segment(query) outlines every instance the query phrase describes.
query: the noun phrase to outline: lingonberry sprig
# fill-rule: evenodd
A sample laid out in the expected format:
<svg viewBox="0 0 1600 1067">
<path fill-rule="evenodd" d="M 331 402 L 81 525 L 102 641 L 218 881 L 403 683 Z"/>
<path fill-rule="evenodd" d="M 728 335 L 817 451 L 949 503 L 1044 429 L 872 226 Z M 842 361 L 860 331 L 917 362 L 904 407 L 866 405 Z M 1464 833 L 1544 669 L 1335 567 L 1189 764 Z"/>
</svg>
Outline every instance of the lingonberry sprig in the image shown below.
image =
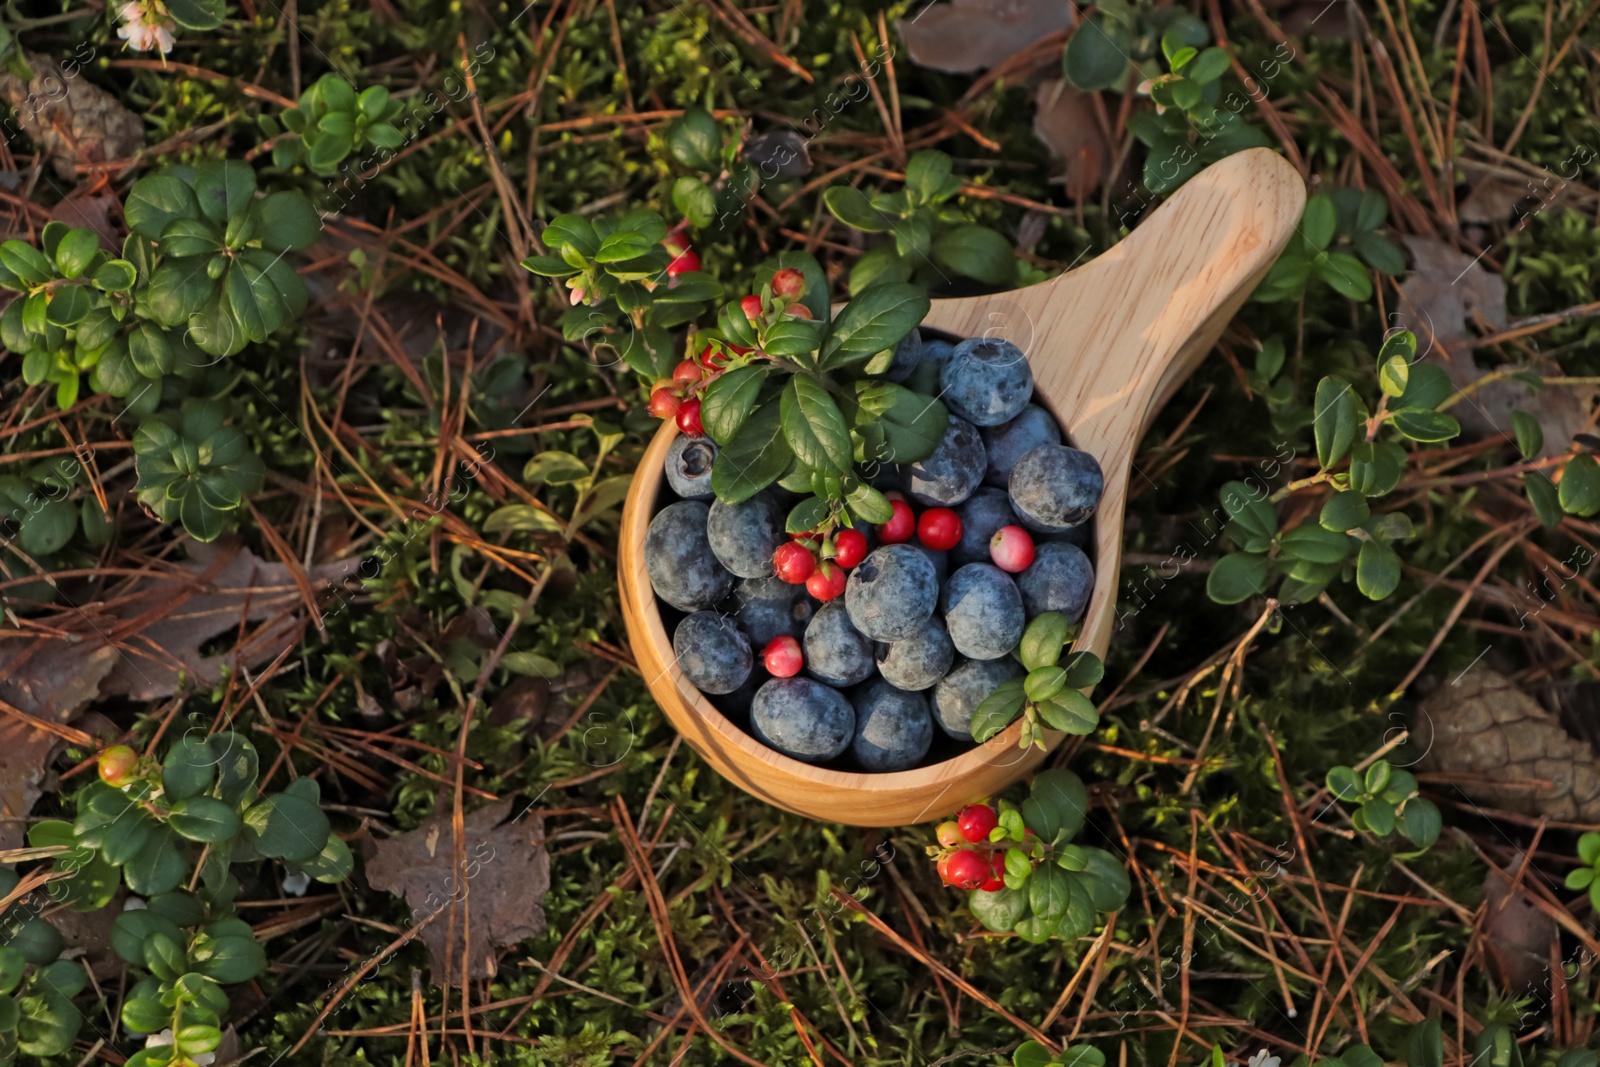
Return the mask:
<svg viewBox="0 0 1600 1067">
<path fill-rule="evenodd" d="M 968 805 L 936 829 L 938 843 L 927 848 L 945 885 L 969 892 L 968 905 L 984 927 L 997 932 L 1013 932 L 1028 941 L 1041 942 L 1055 936 L 1067 941 L 1089 934 L 1097 921 L 1097 914 L 1116 910 L 1124 904 L 1131 888 L 1125 868 L 1112 854 L 1101 849 L 1072 843 L 1088 817 L 1088 791 L 1077 776 L 1065 770 L 1047 770 L 1035 775 L 1030 796 L 1019 806 L 1004 800 Z"/>
</svg>

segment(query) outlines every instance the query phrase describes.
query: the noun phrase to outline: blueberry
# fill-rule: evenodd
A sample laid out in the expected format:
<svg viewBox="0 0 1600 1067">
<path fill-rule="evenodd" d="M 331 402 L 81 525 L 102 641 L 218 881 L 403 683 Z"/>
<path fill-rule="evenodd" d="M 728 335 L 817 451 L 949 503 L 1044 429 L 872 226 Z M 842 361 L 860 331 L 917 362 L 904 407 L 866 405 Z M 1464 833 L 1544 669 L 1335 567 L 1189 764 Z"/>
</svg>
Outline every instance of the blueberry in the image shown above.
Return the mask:
<svg viewBox="0 0 1600 1067">
<path fill-rule="evenodd" d="M 751 726 L 757 738 L 781 753 L 806 762 L 822 762 L 838 756 L 849 747 L 855 731 L 855 712 L 847 698 L 836 689 L 808 678 L 795 677 L 783 679 L 770 679 L 757 691 L 751 709 Z"/>
<path fill-rule="evenodd" d="M 1088 604 L 1094 583 L 1094 572 L 1088 557 L 1077 546 L 1059 542 L 1046 542 L 1037 546 L 1035 561 L 1015 578 L 1028 617 L 1052 611 L 1062 612 L 1072 621 L 1078 621 Z"/>
<path fill-rule="evenodd" d="M 838 599 L 825 604 L 818 610 L 805 631 L 803 645 L 805 666 L 809 673 L 822 682 L 839 687 L 848 686 L 863 681 L 874 671 L 873 643 L 852 625 L 844 603 Z"/>
<path fill-rule="evenodd" d="M 914 328 L 897 343 L 887 369 L 883 373 L 883 377 L 892 382 L 904 382 L 923 360 L 923 344 L 919 331 Z"/>
<path fill-rule="evenodd" d="M 1017 522 L 1006 491 L 983 486 L 956 509 L 962 524 L 962 539 L 951 552 L 952 560 L 959 566 L 969 563 L 991 561 L 990 540 L 999 529 Z"/>
<path fill-rule="evenodd" d="M 951 415 L 943 437 L 931 455 L 921 461 L 903 466 L 902 471 L 905 491 L 922 504 L 932 506 L 953 506 L 967 499 L 982 481 L 987 461 L 982 441 L 976 428 L 969 421 Z"/>
<path fill-rule="evenodd" d="M 945 621 L 953 646 L 964 656 L 973 660 L 995 659 L 1010 653 L 1020 640 L 1026 621 L 1021 594 L 1011 577 L 992 564 L 972 563 L 959 568 L 945 585 L 942 602 Z"/>
<path fill-rule="evenodd" d="M 954 350 L 954 343 L 940 339 L 931 339 L 924 337 L 922 343 L 921 359 L 904 384 L 914 391 L 930 396 L 937 395 L 940 390 L 940 379 L 942 371 Z"/>
<path fill-rule="evenodd" d="M 709 438 L 680 435 L 673 440 L 668 452 L 665 466 L 666 476 L 670 487 L 681 499 L 712 500 L 711 476 L 712 468 L 718 452 L 717 446 Z"/>
<path fill-rule="evenodd" d="M 1041 444 L 1059 445 L 1062 439 L 1061 429 L 1053 416 L 1037 405 L 1029 404 L 1017 416 L 1003 424 L 982 430 L 988 463 L 985 478 L 986 484 L 1003 488 L 1007 487 L 1011 470 L 1022 456 Z"/>
<path fill-rule="evenodd" d="M 1103 493 L 1104 481 L 1100 465 L 1091 454 L 1063 445 L 1039 445 L 1027 453 L 1014 465 L 1009 482 L 1009 493 L 1014 510 L 1024 526 L 1039 532 L 1060 533 L 1086 522 L 1094 513 Z"/>
<path fill-rule="evenodd" d="M 934 565 L 919 548 L 903 543 L 878 547 L 851 572 L 844 598 L 850 620 L 861 633 L 876 641 L 892 641 L 911 636 L 927 621 L 937 607 L 939 587 Z"/>
<path fill-rule="evenodd" d="M 680 501 L 663 508 L 651 521 L 645 541 L 646 568 L 654 591 L 663 600 L 682 611 L 691 612 L 713 607 L 729 593 L 735 577 L 719 562 L 708 541 L 706 528 L 709 510 L 705 503 L 697 501 Z"/>
<path fill-rule="evenodd" d="M 941 397 L 953 413 L 978 426 L 997 426 L 1020 414 L 1033 394 L 1033 376 L 1023 352 L 1011 342 L 996 338 L 973 338 L 959 343 L 941 372 Z"/>
<path fill-rule="evenodd" d="M 863 686 L 854 693 L 852 700 L 856 715 L 856 729 L 851 752 L 867 771 L 888 772 L 904 770 L 914 766 L 925 756 L 932 742 L 933 726 L 926 699 L 922 694 L 903 691 L 880 679 Z"/>
<path fill-rule="evenodd" d="M 777 503 L 769 494 L 761 493 L 737 505 L 728 505 L 717 499 L 710 504 L 707 526 L 707 535 L 713 552 L 726 568 L 741 578 L 761 578 L 773 575 L 773 553 L 785 537 L 783 533 L 785 518 Z"/>
<path fill-rule="evenodd" d="M 736 619 L 756 649 L 762 649 L 776 637 L 785 635 L 800 638 L 812 616 L 813 603 L 806 593 L 803 585 L 793 585 L 774 577 L 741 580 L 733 591 L 737 602 Z"/>
<path fill-rule="evenodd" d="M 753 664 L 750 641 L 733 620 L 715 611 L 699 611 L 685 617 L 678 625 L 673 635 L 673 648 L 678 665 L 690 682 L 704 693 L 712 695 L 726 694 L 735 691 L 749 679 Z"/>
<path fill-rule="evenodd" d="M 948 674 L 934 687 L 931 704 L 935 719 L 945 732 L 958 740 L 971 741 L 970 723 L 977 706 L 1003 683 L 1022 674 L 1021 668 L 1010 656 L 998 659 L 965 661 Z"/>
<path fill-rule="evenodd" d="M 936 616 L 927 621 L 926 625 L 910 636 L 891 643 L 879 643 L 876 647 L 876 663 L 882 678 L 901 690 L 918 691 L 930 688 L 948 673 L 954 661 L 955 651 L 944 622 Z"/>
</svg>

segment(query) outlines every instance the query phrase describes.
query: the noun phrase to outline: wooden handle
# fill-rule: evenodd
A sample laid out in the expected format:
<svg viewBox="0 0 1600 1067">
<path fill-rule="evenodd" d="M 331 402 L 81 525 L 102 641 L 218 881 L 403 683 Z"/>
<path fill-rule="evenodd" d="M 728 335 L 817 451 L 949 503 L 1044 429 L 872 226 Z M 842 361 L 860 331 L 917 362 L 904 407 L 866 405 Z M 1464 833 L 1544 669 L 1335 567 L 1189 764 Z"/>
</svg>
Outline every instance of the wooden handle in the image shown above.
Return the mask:
<svg viewBox="0 0 1600 1067">
<path fill-rule="evenodd" d="M 1269 149 L 1259 148 L 1232 155 L 1196 175 L 1124 240 L 1083 267 L 1029 288 L 1004 294 L 935 301 L 923 325 L 964 337 L 987 335 L 1010 339 L 1026 353 L 1035 377 L 1036 390 L 1069 429 L 1077 446 L 1104 458 L 1124 455 L 1135 445 L 1155 412 L 1201 359 L 1279 253 L 1300 221 L 1306 190 L 1296 170 Z"/>
</svg>

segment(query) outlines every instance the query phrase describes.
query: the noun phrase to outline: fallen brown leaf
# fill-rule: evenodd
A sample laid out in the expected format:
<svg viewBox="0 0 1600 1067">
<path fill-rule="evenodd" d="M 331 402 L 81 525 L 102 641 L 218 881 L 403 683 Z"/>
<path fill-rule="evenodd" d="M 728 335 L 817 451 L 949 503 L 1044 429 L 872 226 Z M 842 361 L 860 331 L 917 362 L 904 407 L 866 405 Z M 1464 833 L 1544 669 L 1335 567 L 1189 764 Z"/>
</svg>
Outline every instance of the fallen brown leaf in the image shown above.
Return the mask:
<svg viewBox="0 0 1600 1067">
<path fill-rule="evenodd" d="M 1413 268 L 1401 286 L 1402 302 L 1398 324 L 1415 330 L 1427 360 L 1443 367 L 1458 390 L 1478 380 L 1485 372 L 1475 364 L 1471 344 L 1477 333 L 1470 326 L 1476 322 L 1494 330 L 1506 326 L 1505 285 L 1499 276 L 1485 269 L 1480 261 L 1435 238 L 1404 237 Z M 1511 410 L 1519 409 L 1537 418 L 1543 430 L 1543 456 L 1563 454 L 1576 433 L 1585 428 L 1599 391 L 1591 386 L 1547 386 L 1536 390 L 1522 382 L 1507 379 L 1483 385 L 1450 410 L 1460 422 L 1466 441 L 1498 436 L 1514 441 Z"/>
<path fill-rule="evenodd" d="M 1075 200 L 1085 198 L 1100 186 L 1112 161 L 1112 150 L 1096 119 L 1090 95 L 1082 92 L 1063 79 L 1043 81 L 1034 94 L 1035 114 L 1033 127 L 1035 134 L 1059 163 L 1068 196 Z"/>
<path fill-rule="evenodd" d="M 1510 880 L 1500 870 L 1490 868 L 1484 880 L 1485 910 L 1483 929 L 1485 953 L 1491 972 L 1505 991 L 1514 995 L 1530 995 L 1542 982 L 1548 969 L 1552 941 L 1558 934 L 1555 922 L 1538 908 L 1530 896 L 1520 889 L 1513 892 Z M 1523 853 L 1517 852 L 1505 869 L 1512 872 L 1521 866 Z"/>
<path fill-rule="evenodd" d="M 1600 769 L 1590 745 L 1568 734 L 1554 717 L 1506 676 L 1479 665 L 1453 683 L 1442 684 L 1420 703 L 1412 733 L 1424 752 L 1420 765 L 1427 770 L 1463 776 L 1455 785 L 1469 797 L 1502 810 L 1564 821 L 1600 822 Z"/>
<path fill-rule="evenodd" d="M 925 7 L 912 19 L 898 20 L 895 26 L 914 64 L 949 73 L 967 73 L 993 67 L 1046 35 L 1068 29 L 1073 23 L 1072 6 L 1055 0 L 950 0 Z"/>
<path fill-rule="evenodd" d="M 125 159 L 145 144 L 142 120 L 118 100 L 83 76 L 81 63 L 69 59 L 62 65 L 45 56 L 29 52 L 24 55 L 35 76 L 28 83 L 0 68 L 0 95 L 13 107 L 20 128 L 33 140 L 61 179 L 77 182 L 79 166 Z"/>
<path fill-rule="evenodd" d="M 499 954 L 520 942 L 545 932 L 547 920 L 541 903 L 550 886 L 550 861 L 543 844 L 543 819 L 535 815 L 503 823 L 513 803 L 509 797 L 465 816 L 464 825 L 465 878 L 456 868 L 451 807 L 442 801 L 431 816 L 414 830 L 383 841 L 368 841 L 366 875 L 370 887 L 402 896 L 411 907 L 413 920 L 418 922 L 456 902 L 455 914 L 440 914 L 419 934 L 429 953 L 431 974 L 436 986 L 458 984 L 464 952 L 471 979 L 495 976 Z"/>
<path fill-rule="evenodd" d="M 120 199 L 108 188 L 95 193 L 65 198 L 51 208 L 49 213 L 51 221 L 59 221 L 73 228 L 92 228 L 99 234 L 102 248 L 114 255 L 120 255 L 121 239 L 121 228 L 111 220 L 115 217 L 120 217 L 122 209 Z"/>
</svg>

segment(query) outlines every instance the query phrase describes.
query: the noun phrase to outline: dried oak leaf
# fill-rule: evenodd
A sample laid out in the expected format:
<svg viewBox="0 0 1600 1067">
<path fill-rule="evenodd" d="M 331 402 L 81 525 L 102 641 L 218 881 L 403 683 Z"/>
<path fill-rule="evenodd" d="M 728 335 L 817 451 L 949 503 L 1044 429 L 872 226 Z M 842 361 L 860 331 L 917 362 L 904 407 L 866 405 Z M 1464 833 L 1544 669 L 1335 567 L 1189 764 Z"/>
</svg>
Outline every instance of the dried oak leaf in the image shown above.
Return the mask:
<svg viewBox="0 0 1600 1067">
<path fill-rule="evenodd" d="M 77 167 L 127 158 L 144 145 L 143 121 L 111 94 L 88 81 L 79 65 L 64 66 L 37 53 L 24 53 L 35 76 L 27 82 L 0 68 L 0 95 L 13 107 L 20 128 L 30 137 L 63 180 L 77 181 Z"/>
<path fill-rule="evenodd" d="M 1555 921 L 1538 908 L 1529 894 L 1519 889 L 1513 892 L 1511 880 L 1498 869 L 1490 867 L 1483 884 L 1486 907 L 1483 928 L 1485 954 L 1490 970 L 1503 989 L 1515 995 L 1531 993 L 1544 978 L 1548 968 L 1552 943 L 1558 933 Z M 1514 872 L 1522 863 L 1522 853 L 1517 852 L 1505 869 Z"/>
<path fill-rule="evenodd" d="M 1110 145 L 1096 119 L 1090 95 L 1079 90 L 1063 79 L 1052 79 L 1041 83 L 1035 92 L 1034 133 L 1060 165 L 1068 196 L 1076 200 L 1090 195 L 1105 178 L 1113 156 Z"/>
<path fill-rule="evenodd" d="M 1481 666 L 1473 668 L 1455 684 L 1442 685 L 1421 702 L 1412 731 L 1424 754 L 1420 765 L 1427 770 L 1465 776 L 1456 785 L 1470 797 L 1500 810 L 1564 821 L 1600 822 L 1600 767 L 1590 746 L 1567 733 L 1554 716 L 1502 674 Z M 1529 780 L 1549 781 L 1549 786 L 1529 784 Z"/>
<path fill-rule="evenodd" d="M 543 819 L 535 815 L 504 822 L 512 803 L 510 797 L 465 816 L 462 847 L 466 871 L 457 870 L 450 806 L 441 802 L 432 815 L 414 830 L 383 841 L 367 841 L 366 877 L 370 887 L 404 897 L 417 923 L 456 903 L 455 914 L 438 914 L 419 935 L 428 950 L 433 983 L 443 987 L 459 982 L 464 952 L 471 979 L 494 977 L 500 953 L 546 930 L 546 917 L 541 903 L 550 887 L 550 860 L 544 846 Z"/>
<path fill-rule="evenodd" d="M 915 65 L 950 73 L 968 73 L 994 66 L 1047 35 L 1068 29 L 1073 23 L 1072 6 L 1055 0 L 950 0 L 926 7 L 912 19 L 897 20 L 896 27 Z"/>
<path fill-rule="evenodd" d="M 1507 320 L 1504 281 L 1474 258 L 1435 238 L 1404 237 L 1414 266 L 1401 287 L 1403 324 L 1416 332 L 1424 345 L 1424 358 L 1445 370 L 1458 390 L 1485 374 L 1474 362 L 1471 344 L 1477 333 L 1468 324 L 1476 320 L 1498 330 Z M 1592 386 L 1547 386 L 1535 391 L 1523 382 L 1508 379 L 1489 383 L 1450 410 L 1461 423 L 1464 440 L 1477 440 L 1492 436 L 1515 440 L 1511 411 L 1517 408 L 1535 417 L 1543 429 L 1545 457 L 1566 452 L 1573 435 L 1586 428 L 1598 391 Z"/>
</svg>

